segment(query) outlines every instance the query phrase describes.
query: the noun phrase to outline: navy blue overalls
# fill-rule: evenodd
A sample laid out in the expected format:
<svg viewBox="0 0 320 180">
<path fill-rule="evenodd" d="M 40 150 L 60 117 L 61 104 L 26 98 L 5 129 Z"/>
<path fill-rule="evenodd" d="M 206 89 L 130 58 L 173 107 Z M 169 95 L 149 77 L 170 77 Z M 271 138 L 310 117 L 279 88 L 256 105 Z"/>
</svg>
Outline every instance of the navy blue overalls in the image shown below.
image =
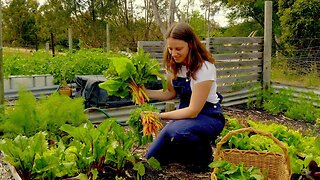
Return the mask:
<svg viewBox="0 0 320 180">
<path fill-rule="evenodd" d="M 163 165 L 174 162 L 189 164 L 208 166 L 209 163 L 212 162 L 212 149 L 211 144 L 222 131 L 225 123 L 225 121 L 220 103 L 214 104 L 207 102 L 197 117 L 180 120 L 170 120 L 167 124 L 160 132 L 155 140 L 150 146 L 146 155 L 147 159 L 154 157 Z M 190 81 L 185 78 L 178 77 L 177 79 L 173 80 L 173 85 L 180 99 L 180 103 L 179 108 L 187 107 L 190 103 L 191 93 Z M 222 96 L 218 93 L 221 103 Z"/>
</svg>

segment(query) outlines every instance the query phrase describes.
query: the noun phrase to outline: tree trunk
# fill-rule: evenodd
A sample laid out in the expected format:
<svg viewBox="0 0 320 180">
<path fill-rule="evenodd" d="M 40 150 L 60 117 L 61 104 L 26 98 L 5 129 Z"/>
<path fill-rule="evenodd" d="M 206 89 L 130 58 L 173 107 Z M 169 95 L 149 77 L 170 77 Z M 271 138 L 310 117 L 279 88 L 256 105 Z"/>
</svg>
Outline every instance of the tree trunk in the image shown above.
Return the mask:
<svg viewBox="0 0 320 180">
<path fill-rule="evenodd" d="M 93 0 L 91 1 L 91 5 L 92 19 L 94 23 L 96 19 L 95 10 L 95 5 L 94 7 L 95 1 Z"/>
<path fill-rule="evenodd" d="M 160 28 L 160 30 L 163 35 L 164 36 L 165 36 L 166 30 L 166 28 L 164 24 L 161 19 L 158 9 L 158 6 L 156 0 L 151 0 L 151 1 L 153 5 L 152 4 L 153 11 L 155 18 L 155 19 L 157 23 Z"/>
<path fill-rule="evenodd" d="M 124 1 L 124 4 L 125 8 L 124 6 L 125 14 L 125 18 L 126 22 L 125 23 L 127 26 L 128 28 L 129 20 L 128 13 L 127 0 Z"/>
<path fill-rule="evenodd" d="M 55 52 L 54 45 L 55 47 L 54 43 L 55 45 L 54 40 L 54 33 L 51 32 L 51 39 L 52 53 L 53 58 L 55 56 Z"/>
<path fill-rule="evenodd" d="M 168 27 L 172 26 L 170 25 L 174 22 L 175 8 L 176 10 L 175 4 L 175 0 L 170 0 L 169 11 L 169 16 Z"/>
</svg>

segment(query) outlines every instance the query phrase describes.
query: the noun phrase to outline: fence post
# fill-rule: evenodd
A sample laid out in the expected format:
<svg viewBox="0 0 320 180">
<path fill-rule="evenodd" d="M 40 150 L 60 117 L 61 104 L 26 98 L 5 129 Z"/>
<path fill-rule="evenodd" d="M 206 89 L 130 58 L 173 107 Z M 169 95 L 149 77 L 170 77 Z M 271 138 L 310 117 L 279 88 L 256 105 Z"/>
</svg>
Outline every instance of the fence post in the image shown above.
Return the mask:
<svg viewBox="0 0 320 180">
<path fill-rule="evenodd" d="M 50 48 L 49 42 L 46 42 L 45 46 L 46 52 L 49 52 Z"/>
<path fill-rule="evenodd" d="M 272 42 L 272 1 L 265 1 L 265 5 L 264 24 L 264 44 L 263 63 L 263 89 L 268 89 L 270 86 L 270 82 L 271 66 L 271 62 Z"/>
<path fill-rule="evenodd" d="M 4 113 L 4 105 L 3 107 L 4 103 L 4 76 L 3 59 L 3 55 L 2 38 L 2 3 L 0 0 L 0 114 L 3 113 Z"/>
<path fill-rule="evenodd" d="M 52 53 L 53 58 L 55 55 L 54 41 L 54 34 L 55 33 L 51 32 L 51 39 Z"/>
<path fill-rule="evenodd" d="M 110 37 L 109 26 L 110 25 L 106 24 L 106 51 L 109 52 L 110 50 Z"/>
<path fill-rule="evenodd" d="M 138 41 L 137 46 L 137 53 L 141 47 L 142 49 L 141 42 L 142 41 Z"/>
<path fill-rule="evenodd" d="M 69 51 L 72 52 L 73 46 L 72 48 L 73 43 L 72 36 L 72 30 L 69 26 L 68 30 L 68 34 L 69 44 Z"/>
<path fill-rule="evenodd" d="M 206 49 L 209 50 L 207 51 L 211 53 L 210 50 L 210 37 L 207 37 L 205 43 L 206 41 Z"/>
</svg>

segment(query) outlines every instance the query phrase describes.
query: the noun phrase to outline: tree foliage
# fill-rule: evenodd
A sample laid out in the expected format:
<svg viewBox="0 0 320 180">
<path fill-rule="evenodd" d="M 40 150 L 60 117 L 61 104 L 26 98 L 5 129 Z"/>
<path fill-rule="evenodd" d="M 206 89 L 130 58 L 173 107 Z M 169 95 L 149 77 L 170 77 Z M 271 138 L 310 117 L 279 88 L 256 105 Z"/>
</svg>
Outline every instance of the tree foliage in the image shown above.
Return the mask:
<svg viewBox="0 0 320 180">
<path fill-rule="evenodd" d="M 137 41 L 142 40 L 162 40 L 163 34 L 168 26 L 170 21 L 173 16 L 168 16 L 172 10 L 175 14 L 175 21 L 182 21 L 190 23 L 200 37 L 215 36 L 222 34 L 218 26 L 214 21 L 213 15 L 224 5 L 231 10 L 228 17 L 231 23 L 230 30 L 221 29 L 226 35 L 239 36 L 244 33 L 247 37 L 249 31 L 258 30 L 260 35 L 264 26 L 264 0 L 203 0 L 199 1 L 203 14 L 195 10 L 194 0 L 189 0 L 182 5 L 181 1 L 169 0 L 144 0 L 143 4 L 137 5 L 138 0 L 46 0 L 45 4 L 40 4 L 35 0 L 8 0 L 3 9 L 3 38 L 5 46 L 14 46 L 33 47 L 42 46 L 51 40 L 51 33 L 54 34 L 55 45 L 59 45 L 63 48 L 67 48 L 68 44 L 68 29 L 72 28 L 73 46 L 84 47 L 105 48 L 107 36 L 106 29 L 106 25 L 109 24 L 111 49 L 114 50 L 129 50 L 136 51 Z M 283 43 L 292 46 L 306 46 L 307 42 L 299 42 L 298 44 L 290 43 L 289 40 L 300 38 L 312 38 L 319 37 L 319 0 L 275 0 L 273 3 L 273 30 L 274 36 L 279 37 Z M 239 27 L 235 26 L 239 23 L 239 17 L 244 24 Z M 157 11 L 152 6 L 157 5 Z M 175 3 L 175 7 L 171 6 Z"/>
<path fill-rule="evenodd" d="M 281 37 L 282 42 L 289 46 L 293 46 L 296 48 L 305 48 L 310 47 L 320 46 L 320 41 L 310 41 L 310 38 L 320 38 L 320 13 L 319 15 L 320 4 L 318 0 L 294 0 L 296 1 L 291 0 L 287 1 L 288 0 L 279 0 L 279 11 L 278 13 L 280 17 L 281 26 L 281 30 L 282 34 Z"/>
<path fill-rule="evenodd" d="M 195 33 L 201 38 L 205 38 L 209 35 L 207 34 L 208 26 L 211 26 L 208 28 L 213 30 L 210 31 L 210 37 L 215 36 L 217 33 L 218 29 L 219 29 L 217 24 L 213 22 L 212 22 L 208 25 L 207 20 L 201 15 L 199 11 L 193 11 L 193 12 L 190 16 L 189 22 L 190 26 L 194 29 Z"/>
<path fill-rule="evenodd" d="M 280 43 L 295 47 L 300 46 L 299 48 L 309 46 L 308 43 L 310 43 L 310 39 L 305 42 L 295 41 L 295 40 L 303 38 L 318 38 L 320 35 L 320 16 L 319 11 L 320 5 L 319 0 L 274 0 L 273 3 L 273 12 L 272 16 L 273 22 L 273 34 L 278 37 L 280 37 Z M 230 20 L 234 20 L 240 18 L 250 20 L 250 19 L 259 24 L 263 29 L 264 25 L 264 8 L 265 0 L 220 0 L 225 4 L 231 9 L 231 13 L 229 15 Z M 285 46 L 277 46 L 282 48 Z M 314 41 L 314 43 L 320 43 L 315 41 Z M 318 45 L 312 45 L 315 46 L 320 46 Z"/>
<path fill-rule="evenodd" d="M 4 7 L 4 44 L 7 46 L 28 46 L 33 48 L 39 43 L 43 45 L 47 42 L 51 41 L 51 33 L 54 33 L 54 44 L 67 48 L 68 44 L 68 29 L 71 28 L 72 32 L 73 41 L 79 43 L 75 46 L 101 48 L 106 46 L 106 24 L 110 26 L 111 44 L 115 49 L 122 50 L 126 47 L 132 49 L 136 49 L 136 44 L 137 40 L 143 40 L 147 38 L 157 39 L 159 36 L 157 28 L 152 21 L 152 15 L 147 22 L 143 18 L 134 16 L 135 8 L 133 4 L 134 0 L 120 0 L 116 1 L 112 0 L 48 0 L 43 4 L 38 4 L 36 0 L 10 0 Z"/>
<path fill-rule="evenodd" d="M 38 28 L 36 22 L 36 17 L 38 12 L 37 9 L 38 5 L 35 0 L 12 0 L 8 6 L 4 7 L 3 11 L 4 17 L 3 16 L 5 30 L 4 31 L 4 41 L 13 45 L 14 46 L 18 46 L 21 44 L 30 45 L 34 45 L 36 42 Z"/>
<path fill-rule="evenodd" d="M 250 33 L 257 31 L 256 32 L 255 36 L 263 36 L 263 28 L 258 24 L 254 22 L 250 21 L 245 21 L 239 24 L 233 24 L 229 26 L 229 27 L 222 30 L 222 32 L 223 32 L 221 36 L 228 37 L 246 37 L 250 35 Z"/>
</svg>

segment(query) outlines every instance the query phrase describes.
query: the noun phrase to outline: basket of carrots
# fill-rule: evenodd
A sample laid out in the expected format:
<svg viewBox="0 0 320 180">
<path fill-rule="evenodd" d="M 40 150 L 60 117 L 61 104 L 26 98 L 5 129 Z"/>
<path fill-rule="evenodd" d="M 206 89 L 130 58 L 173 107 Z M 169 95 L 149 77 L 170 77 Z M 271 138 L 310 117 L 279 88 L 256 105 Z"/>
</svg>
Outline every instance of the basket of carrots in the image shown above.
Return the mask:
<svg viewBox="0 0 320 180">
<path fill-rule="evenodd" d="M 288 150 L 281 141 L 274 137 L 271 133 L 258 130 L 248 127 L 250 128 L 244 128 L 236 130 L 230 131 L 224 136 L 216 146 L 215 157 L 215 161 L 226 161 L 232 164 L 238 164 L 243 163 L 245 167 L 256 167 L 260 169 L 264 173 L 266 178 L 272 180 L 290 180 L 290 161 L 288 155 Z M 228 149 L 222 149 L 222 145 L 226 143 L 233 135 L 242 133 L 247 133 L 260 135 L 272 139 L 275 143 L 278 146 L 282 149 L 283 153 L 262 151 L 250 150 Z M 214 168 L 211 174 L 211 179 L 216 180 L 218 179 L 217 175 L 221 169 L 217 168 Z"/>
</svg>

